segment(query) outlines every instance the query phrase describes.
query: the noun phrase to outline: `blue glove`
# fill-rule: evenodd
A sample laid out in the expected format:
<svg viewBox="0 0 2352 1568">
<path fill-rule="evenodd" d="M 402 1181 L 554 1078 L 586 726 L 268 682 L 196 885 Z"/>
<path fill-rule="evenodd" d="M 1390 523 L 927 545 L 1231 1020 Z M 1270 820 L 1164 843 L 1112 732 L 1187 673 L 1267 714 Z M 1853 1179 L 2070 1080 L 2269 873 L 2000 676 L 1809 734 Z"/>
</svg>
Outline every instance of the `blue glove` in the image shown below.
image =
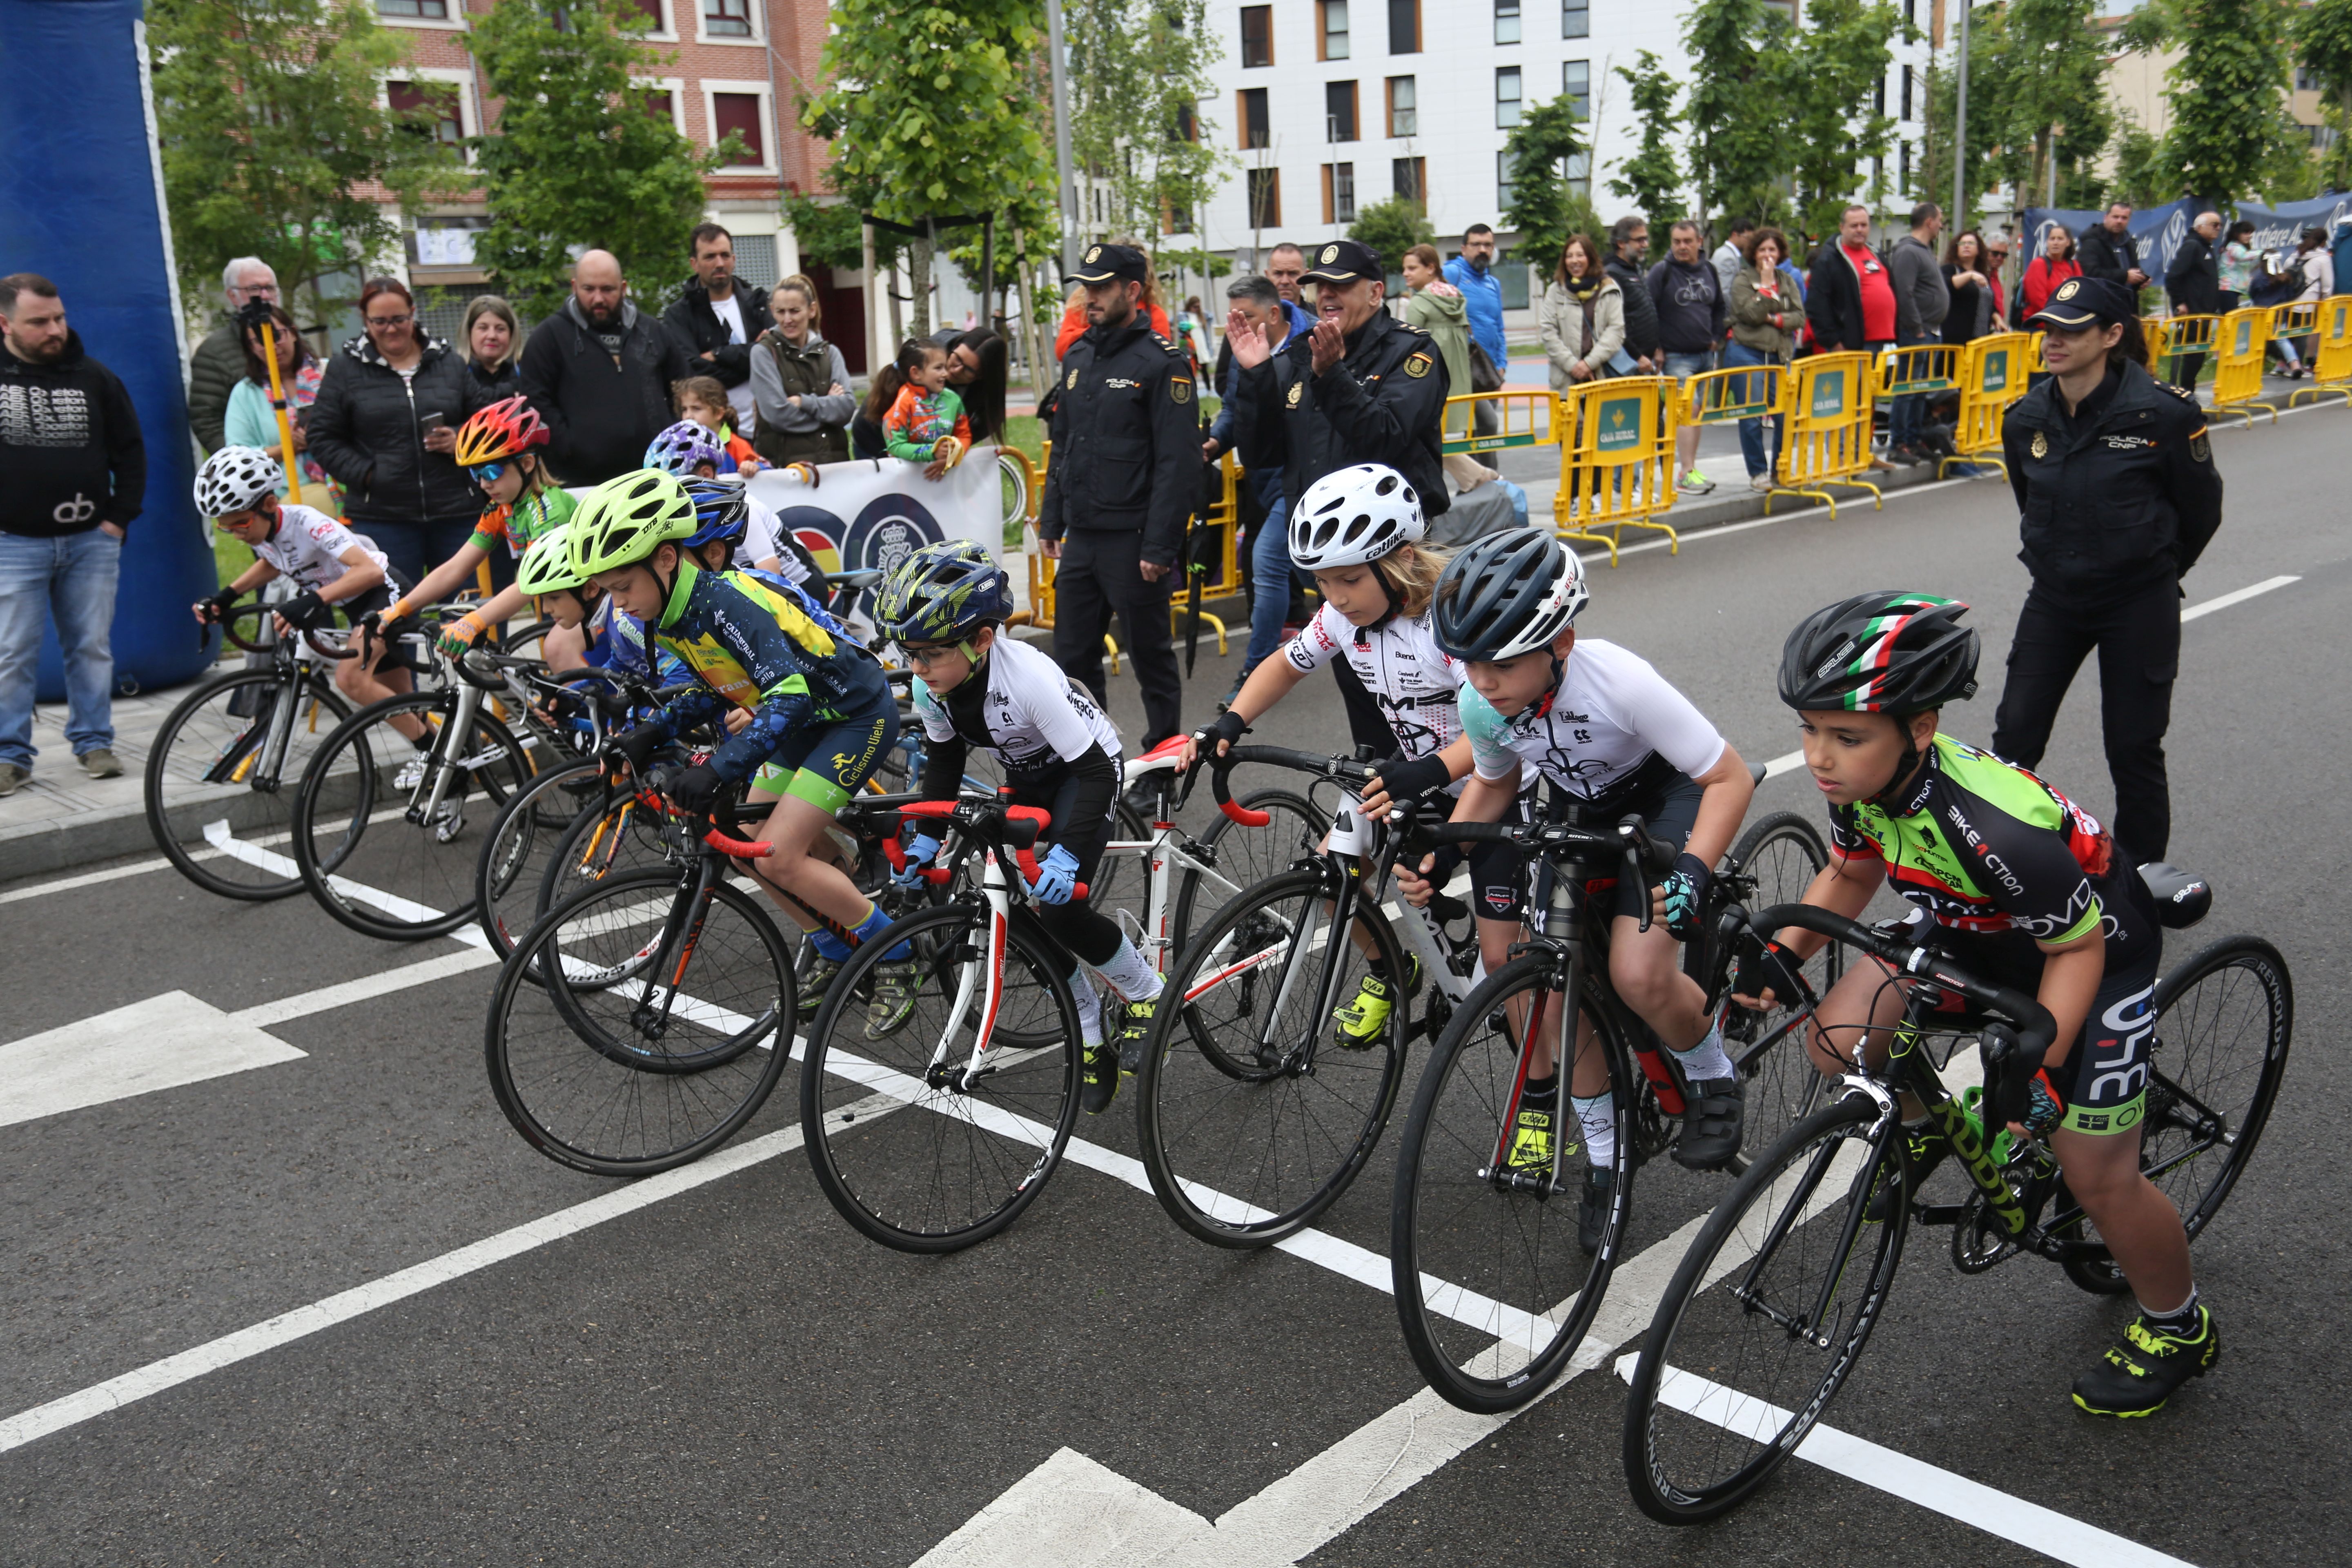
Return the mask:
<svg viewBox="0 0 2352 1568">
<path fill-rule="evenodd" d="M 1674 868 L 1660 886 L 1664 897 L 1664 921 L 1671 936 L 1686 942 L 1699 934 L 1704 903 L 1712 877 L 1707 868 L 1695 857 L 1686 853 L 1678 856 Z"/>
<path fill-rule="evenodd" d="M 904 868 L 892 874 L 891 880 L 895 887 L 909 890 L 919 888 L 922 883 L 924 870 L 937 855 L 941 847 L 941 840 L 927 834 L 919 833 L 906 848 L 907 864 Z"/>
<path fill-rule="evenodd" d="M 1036 881 L 1028 885 L 1031 895 L 1046 904 L 1060 905 L 1067 903 L 1075 891 L 1079 866 L 1077 858 L 1066 846 L 1055 845 L 1040 863 L 1040 874 Z"/>
</svg>

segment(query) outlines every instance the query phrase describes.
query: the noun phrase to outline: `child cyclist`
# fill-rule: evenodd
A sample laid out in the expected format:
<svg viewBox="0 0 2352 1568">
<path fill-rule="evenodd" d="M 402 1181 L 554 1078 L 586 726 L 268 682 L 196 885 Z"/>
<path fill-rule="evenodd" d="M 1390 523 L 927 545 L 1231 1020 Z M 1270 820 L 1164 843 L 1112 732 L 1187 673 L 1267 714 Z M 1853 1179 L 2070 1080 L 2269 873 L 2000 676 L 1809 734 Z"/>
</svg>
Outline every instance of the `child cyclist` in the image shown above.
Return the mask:
<svg viewBox="0 0 2352 1568">
<path fill-rule="evenodd" d="M 735 431 L 733 412 L 723 384 L 712 376 L 693 376 L 672 384 L 673 406 L 680 421 L 695 423 L 708 431 L 723 453 L 718 477 L 740 477 L 747 480 L 768 467 L 755 453 L 751 443 Z"/>
<path fill-rule="evenodd" d="M 1486 535 L 1456 556 L 1439 584 L 1432 616 L 1438 647 L 1468 666 L 1460 714 L 1474 778 L 1465 786 L 1454 821 L 1498 821 L 1538 776 L 1583 808 L 1586 821 L 1605 826 L 1639 813 L 1656 839 L 1680 846 L 1674 869 L 1655 889 L 1620 879 L 1613 895 L 1609 958 L 1612 987 L 1678 1059 L 1690 1090 L 1675 1161 L 1694 1170 L 1723 1166 L 1739 1151 L 1745 1096 L 1698 984 L 1682 972 L 1677 943 L 1697 935 L 1710 868 L 1730 846 L 1754 790 L 1739 755 L 1685 696 L 1631 650 L 1597 638 L 1580 639 L 1572 623 L 1589 597 L 1580 560 L 1549 531 L 1528 529 Z M 1591 1159 L 1580 1212 L 1580 1236 L 1588 1252 L 1597 1247 L 1613 1197 L 1614 1114 L 1606 1058 L 1580 1046 L 1568 1089 Z M 1559 1084 L 1549 1041 L 1535 1041 L 1507 1160 L 1514 1168 L 1549 1164 Z M 1523 874 L 1482 880 L 1475 896 L 1482 955 L 1490 970 L 1501 967 L 1520 928 Z M 1416 904 L 1429 898 L 1433 882 L 1400 870 L 1400 889 Z M 1429 857 L 1423 870 L 1450 869 L 1449 858 Z M 1647 933 L 1638 928 L 1645 904 L 1655 921 Z"/>
<path fill-rule="evenodd" d="M 1052 814 L 1034 853 L 1042 875 L 1030 887 L 1043 927 L 1084 966 L 1070 976 L 1080 1005 L 1084 1046 L 1083 1110 L 1099 1115 L 1116 1097 L 1121 1070 L 1138 1067 L 1163 982 L 1114 921 L 1075 897 L 1075 887 L 1091 880 L 1112 834 L 1121 762 L 1120 738 L 1106 714 L 1051 658 L 1000 630 L 1013 606 L 1007 577 L 982 544 L 956 539 L 919 547 L 894 569 L 877 602 L 876 621 L 920 677 L 911 693 L 927 740 L 920 792 L 927 800 L 957 796 L 970 747 L 990 751 L 1003 764 L 1014 805 L 1045 808 Z M 899 880 L 912 887 L 941 847 L 938 837 L 919 831 Z M 1105 1030 L 1100 1002 L 1084 969 L 1100 973 L 1113 993 L 1117 1026 Z"/>
<path fill-rule="evenodd" d="M 1313 574 L 1324 604 L 1281 653 L 1258 664 L 1223 714 L 1186 742 L 1186 767 L 1209 747 L 1223 756 L 1253 723 L 1317 669 L 1342 655 L 1382 711 L 1397 749 L 1369 785 L 1363 809 L 1374 818 L 1385 815 L 1390 800 L 1458 790 L 1453 781 L 1469 766 L 1465 756 L 1442 756 L 1462 735 L 1457 702 L 1464 667 L 1436 644 L 1429 612 L 1446 557 L 1420 544 L 1427 526 L 1418 495 L 1395 468 L 1362 463 L 1336 470 L 1311 484 L 1287 523 L 1287 547 L 1293 563 Z M 1391 976 L 1359 931 L 1370 965 L 1357 996 L 1337 1014 L 1337 1036 L 1342 1047 L 1366 1047 L 1378 1039 L 1400 995 L 1409 999 L 1422 980 L 1416 957 L 1405 976 Z M 1507 846 L 1481 845 L 1471 858 L 1481 879 L 1512 855 Z M 1517 873 L 1515 861 L 1497 873 L 1507 881 Z"/>
<path fill-rule="evenodd" d="M 1958 624 L 1968 605 L 1916 593 L 1872 592 L 1819 610 L 1787 638 L 1779 676 L 1780 698 L 1797 713 L 1807 766 L 1831 809 L 1832 856 L 1803 900 L 1856 919 L 1884 884 L 1911 902 L 1930 943 L 1983 979 L 2034 994 L 2057 1024 L 2056 1038 L 2034 1083 L 2024 1130 L 2047 1140 L 2066 1183 L 2129 1282 L 2140 1310 L 2121 1341 L 2072 1386 L 2075 1406 L 2095 1415 L 2152 1415 L 2180 1384 L 2218 1360 L 2218 1331 L 2198 1295 L 2180 1214 L 2140 1171 L 2139 1149 L 2161 932 L 2148 891 L 2097 822 L 2032 773 L 1938 731 L 1940 707 L 1975 692 L 1979 636 Z M 1881 1064 L 1912 985 L 1874 961 L 1853 963 L 1818 1005 L 1811 1043 L 1816 1068 L 1834 1075 L 1859 1052 Z M 1769 1005 L 1772 992 L 1794 993 L 1782 963 L 1800 963 L 1828 939 L 1793 928 L 1743 961 L 1734 994 Z M 1908 1094 L 1903 1103 L 1911 1192 L 1951 1149 Z"/>
<path fill-rule="evenodd" d="M 774 900 L 806 933 L 818 956 L 803 984 L 820 997 L 852 951 L 843 933 L 863 942 L 889 922 L 834 861 L 826 829 L 851 794 L 865 784 L 898 735 L 897 708 L 878 663 L 814 620 L 793 596 L 736 572 L 704 572 L 683 549 L 698 526 L 693 502 L 676 478 L 643 469 L 607 481 L 583 500 L 570 530 L 571 566 L 653 630 L 656 644 L 686 662 L 700 686 L 614 742 L 615 750 L 638 771 L 682 730 L 719 719 L 727 709 L 748 710 L 751 719 L 707 758 L 686 768 L 669 785 L 670 799 L 684 812 L 707 816 L 734 788 L 754 779 L 779 795 L 772 812 L 751 836 L 774 844 L 773 858 L 746 863 Z M 910 953 L 901 950 L 877 967 L 866 1027 L 872 1038 L 898 1027 L 912 1006 L 917 977 Z"/>
<path fill-rule="evenodd" d="M 216 623 L 241 595 L 282 575 L 299 590 L 275 610 L 275 628 L 280 637 L 326 624 L 339 608 L 355 624 L 394 602 L 398 584 L 385 556 L 335 518 L 307 506 L 277 499 L 284 479 L 279 464 L 268 452 L 251 447 L 226 447 L 214 453 L 202 464 L 193 489 L 199 513 L 253 550 L 257 559 L 220 592 L 193 606 L 200 624 Z M 411 676 L 405 668 L 381 668 L 387 647 L 380 643 L 362 656 L 335 663 L 335 686 L 356 703 L 373 702 L 411 689 Z"/>
<path fill-rule="evenodd" d="M 643 467 L 667 473 L 686 482 L 720 480 L 727 458 L 712 433 L 692 420 L 683 420 L 661 431 L 646 447 Z M 782 524 L 772 509 L 743 491 L 748 515 L 747 531 L 735 548 L 734 565 L 744 568 L 755 568 L 793 582 L 804 581 L 809 568 L 797 553 L 783 550 Z M 795 463 L 787 468 L 813 486 L 815 482 L 814 467 Z M 744 480 L 726 480 L 740 488 Z"/>
</svg>

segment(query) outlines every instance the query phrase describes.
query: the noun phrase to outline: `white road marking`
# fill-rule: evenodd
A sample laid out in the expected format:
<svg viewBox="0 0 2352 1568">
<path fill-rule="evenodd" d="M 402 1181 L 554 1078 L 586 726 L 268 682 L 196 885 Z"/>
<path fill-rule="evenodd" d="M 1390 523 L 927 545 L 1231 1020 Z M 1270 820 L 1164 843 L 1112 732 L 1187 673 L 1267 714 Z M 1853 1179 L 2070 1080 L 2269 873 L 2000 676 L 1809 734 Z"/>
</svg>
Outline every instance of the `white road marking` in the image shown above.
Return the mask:
<svg viewBox="0 0 2352 1568">
<path fill-rule="evenodd" d="M 0 905 L 55 893 L 101 884 L 168 868 L 173 862 L 159 856 L 151 858 L 101 870 L 73 875 L 0 893 Z M 196 851 L 190 858 L 199 860 L 217 858 L 217 851 Z"/>
<path fill-rule="evenodd" d="M 917 1568 L 1086 1568 L 1141 1560 L 1160 1544 L 1209 1528 L 1208 1521 L 1068 1447 L 1062 1447 L 917 1562 Z"/>
<path fill-rule="evenodd" d="M 1795 1457 L 2079 1568 L 2191 1568 L 2184 1561 L 1830 1426 L 1819 1425 L 1798 1447 Z M 1789 1421 L 1791 1413 L 1671 1366 L 1660 1388 L 1661 1402 L 1757 1441 L 1767 1441 Z M 1618 1374 L 1630 1382 L 1636 1358 L 1629 1354 L 1617 1363 Z"/>
<path fill-rule="evenodd" d="M 306 1053 L 268 1035 L 246 1016 L 227 1014 L 184 992 L 175 991 L 0 1046 L 0 1126 L 16 1123 L 303 1058 Z"/>
<path fill-rule="evenodd" d="M 500 963 L 498 955 L 485 942 L 476 947 L 243 1009 L 232 1016 L 256 1026 L 268 1027 L 309 1016 L 367 1001 L 402 990 Z"/>
<path fill-rule="evenodd" d="M 2302 580 L 2299 575 L 2278 575 L 2184 608 L 2179 618 L 2184 624 L 2216 611 L 2223 609 Z"/>
</svg>

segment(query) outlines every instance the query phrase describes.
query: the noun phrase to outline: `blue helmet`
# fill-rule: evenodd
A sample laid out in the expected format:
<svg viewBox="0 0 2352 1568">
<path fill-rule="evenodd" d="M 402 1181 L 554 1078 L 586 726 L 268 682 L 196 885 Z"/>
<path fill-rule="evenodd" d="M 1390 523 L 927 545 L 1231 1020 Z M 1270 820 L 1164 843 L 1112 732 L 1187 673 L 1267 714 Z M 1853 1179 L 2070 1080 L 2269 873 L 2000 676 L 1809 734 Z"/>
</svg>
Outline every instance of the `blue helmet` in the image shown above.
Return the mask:
<svg viewBox="0 0 2352 1568">
<path fill-rule="evenodd" d="M 745 489 L 740 480 L 691 478 L 682 481 L 685 491 L 693 503 L 697 521 L 696 531 L 684 542 L 689 549 L 718 541 L 734 546 L 742 541 L 748 529 L 749 507 Z"/>
<path fill-rule="evenodd" d="M 885 637 L 898 643 L 940 644 L 966 639 L 983 625 L 1003 621 L 1014 608 L 1009 578 L 984 545 L 967 538 L 923 544 L 902 560 L 884 582 L 873 609 L 877 625 Z"/>
<path fill-rule="evenodd" d="M 680 421 L 661 431 L 647 447 L 642 465 L 682 479 L 694 477 L 695 467 L 705 462 L 713 465 L 715 469 L 725 466 L 725 454 L 711 431 L 692 421 Z"/>
</svg>

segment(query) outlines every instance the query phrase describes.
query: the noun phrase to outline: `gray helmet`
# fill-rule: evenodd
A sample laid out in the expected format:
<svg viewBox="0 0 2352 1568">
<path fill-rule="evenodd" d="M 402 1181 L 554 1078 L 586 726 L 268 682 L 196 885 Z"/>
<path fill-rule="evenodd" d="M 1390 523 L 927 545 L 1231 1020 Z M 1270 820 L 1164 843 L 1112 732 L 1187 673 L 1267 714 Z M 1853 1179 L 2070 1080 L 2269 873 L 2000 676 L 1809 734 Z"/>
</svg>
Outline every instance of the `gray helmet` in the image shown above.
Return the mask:
<svg viewBox="0 0 2352 1568">
<path fill-rule="evenodd" d="M 1549 645 L 1568 629 L 1589 598 L 1580 561 L 1568 545 L 1547 531 L 1530 528 L 1494 533 L 1480 539 L 1451 561 L 1440 580 L 1433 601 L 1432 625 L 1437 645 L 1451 657 L 1469 661 L 1499 662 Z"/>
</svg>

